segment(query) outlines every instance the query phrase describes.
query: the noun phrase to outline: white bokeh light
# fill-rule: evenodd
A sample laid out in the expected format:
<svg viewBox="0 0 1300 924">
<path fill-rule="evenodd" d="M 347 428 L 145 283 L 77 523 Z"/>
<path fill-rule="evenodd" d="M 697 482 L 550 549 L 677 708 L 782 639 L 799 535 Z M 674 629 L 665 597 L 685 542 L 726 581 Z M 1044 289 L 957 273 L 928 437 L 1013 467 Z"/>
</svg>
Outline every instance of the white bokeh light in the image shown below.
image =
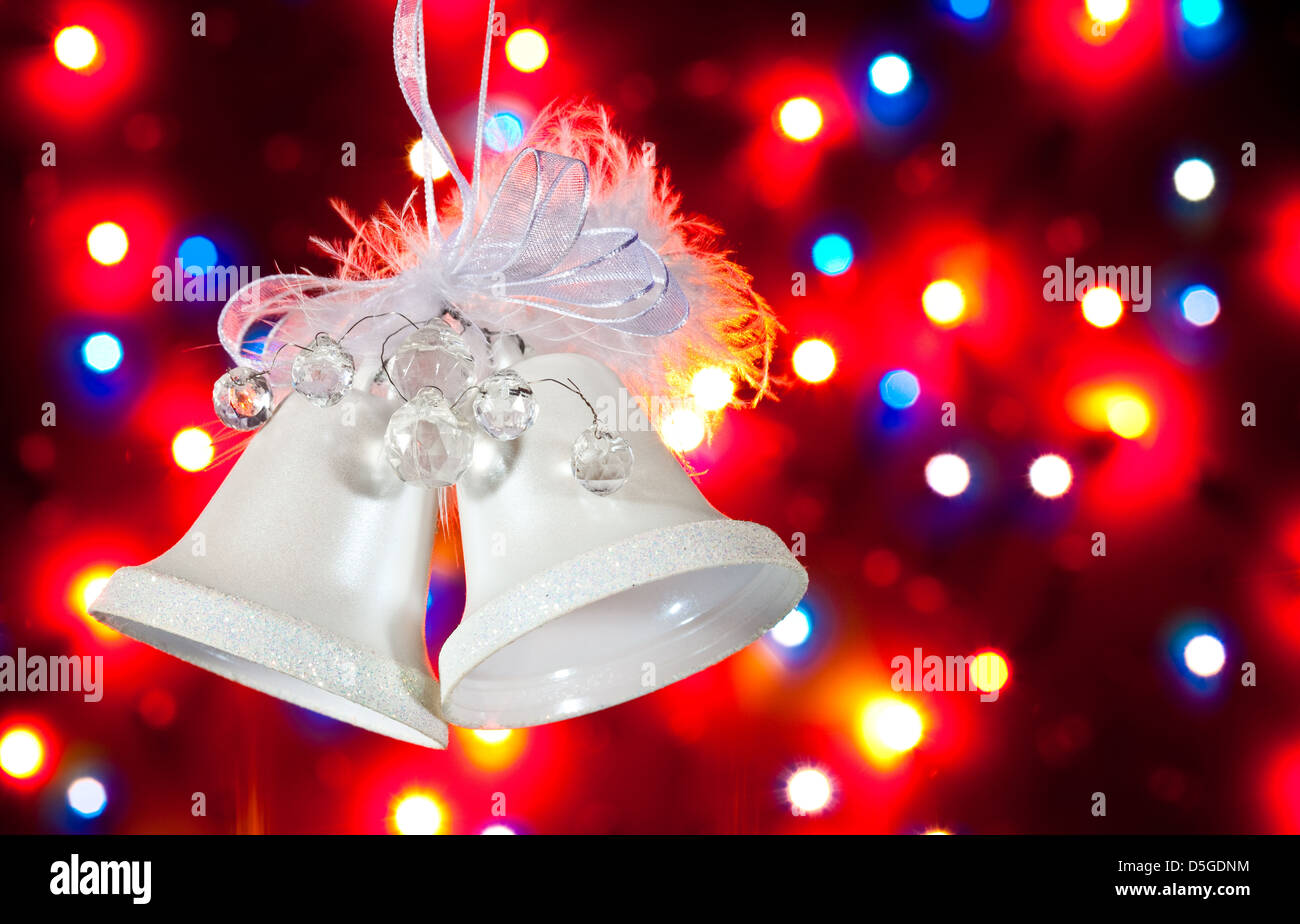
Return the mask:
<svg viewBox="0 0 1300 924">
<path fill-rule="evenodd" d="M 911 70 L 907 60 L 896 54 L 886 54 L 875 59 L 869 68 L 870 81 L 873 87 L 882 94 L 895 95 L 905 90 L 911 81 Z"/>
<path fill-rule="evenodd" d="M 806 768 L 797 771 L 788 778 L 786 789 L 791 806 L 805 813 L 814 813 L 820 811 L 829 803 L 832 793 L 831 783 L 827 775 L 820 770 L 812 768 Z"/>
<path fill-rule="evenodd" d="M 1207 162 L 1198 158 L 1184 160 L 1175 170 L 1173 177 L 1174 186 L 1178 194 L 1185 199 L 1195 202 L 1204 200 L 1211 194 L 1215 186 L 1215 178 L 1213 170 Z"/>
<path fill-rule="evenodd" d="M 946 453 L 934 456 L 927 463 L 925 469 L 925 478 L 928 485 L 935 492 L 945 497 L 955 497 L 964 492 L 970 483 L 970 471 L 966 461 L 956 454 Z"/>
<path fill-rule="evenodd" d="M 1189 640 L 1184 649 L 1184 660 L 1189 670 L 1201 677 L 1209 677 L 1218 674 L 1222 669 L 1226 660 L 1226 651 L 1221 641 L 1212 635 L 1200 634 Z"/>
<path fill-rule="evenodd" d="M 87 818 L 92 818 L 101 814 L 107 805 L 107 794 L 105 788 L 101 782 L 91 777 L 83 777 L 73 781 L 69 786 L 67 791 L 68 805 L 78 814 Z"/>
<path fill-rule="evenodd" d="M 767 633 L 776 643 L 788 648 L 796 647 L 806 642 L 811 633 L 811 623 L 807 614 L 800 609 L 794 609 Z"/>
<path fill-rule="evenodd" d="M 1072 482 L 1072 471 L 1067 461 L 1059 455 L 1048 454 L 1039 457 L 1030 465 L 1029 478 L 1032 489 L 1041 496 L 1051 498 L 1060 497 L 1068 491 Z"/>
<path fill-rule="evenodd" d="M 402 835 L 432 835 L 437 833 L 442 825 L 442 811 L 432 797 L 421 794 L 404 796 L 397 804 L 394 814 L 395 827 Z"/>
<path fill-rule="evenodd" d="M 424 178 L 425 174 L 425 140 L 421 138 L 415 142 L 408 152 L 408 166 L 417 177 Z M 432 163 L 432 172 L 430 179 L 437 180 L 449 175 L 450 169 L 438 151 L 434 149 L 430 151 Z"/>
</svg>

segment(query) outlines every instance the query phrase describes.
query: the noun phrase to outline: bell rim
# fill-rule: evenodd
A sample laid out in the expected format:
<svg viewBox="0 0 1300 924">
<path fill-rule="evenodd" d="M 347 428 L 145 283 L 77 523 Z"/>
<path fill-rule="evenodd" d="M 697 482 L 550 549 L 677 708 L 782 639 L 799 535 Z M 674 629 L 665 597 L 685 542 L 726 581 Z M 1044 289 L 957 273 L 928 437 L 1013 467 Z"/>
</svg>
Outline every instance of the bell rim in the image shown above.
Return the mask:
<svg viewBox="0 0 1300 924">
<path fill-rule="evenodd" d="M 303 619 L 146 566 L 119 568 L 89 609 L 90 615 L 105 625 L 155 650 L 258 692 L 367 731 L 438 751 L 448 747 L 449 728 L 439 715 L 439 681 Z M 270 672 L 314 688 L 359 708 L 361 716 L 341 717 L 310 702 L 292 687 L 269 690 L 240 668 L 245 666 Z M 155 598 L 159 591 L 186 594 L 186 605 L 169 609 L 141 597 L 145 590 Z M 183 643 L 178 650 L 157 643 L 174 640 Z M 200 646 L 204 652 L 189 651 L 184 645 Z M 285 640 L 293 637 L 292 658 Z M 237 619 L 238 631 L 230 628 L 232 618 Z M 322 665 L 334 665 L 340 669 L 331 671 Z"/>
<path fill-rule="evenodd" d="M 566 714 L 548 714 L 507 727 L 531 727 L 588 715 L 656 691 L 717 664 L 756 641 L 803 599 L 809 583 L 807 572 L 775 532 L 758 523 L 720 518 L 665 526 L 637 533 L 609 546 L 583 553 L 526 579 L 518 587 L 489 600 L 465 616 L 443 644 L 438 660 L 443 717 L 453 725 L 466 728 L 496 728 L 499 722 L 482 710 L 465 708 L 456 702 L 456 692 L 462 682 L 489 657 L 548 623 L 641 585 L 702 571 L 739 566 L 764 566 L 785 569 L 798 589 L 780 598 L 763 619 L 750 623 L 750 631 L 713 649 L 706 660 L 636 693 L 620 695 Z M 623 561 L 614 583 L 589 590 L 591 573 L 615 558 Z M 530 588 L 569 588 L 561 601 L 553 593 L 534 594 Z M 669 550 L 668 554 L 647 555 L 650 550 Z"/>
</svg>

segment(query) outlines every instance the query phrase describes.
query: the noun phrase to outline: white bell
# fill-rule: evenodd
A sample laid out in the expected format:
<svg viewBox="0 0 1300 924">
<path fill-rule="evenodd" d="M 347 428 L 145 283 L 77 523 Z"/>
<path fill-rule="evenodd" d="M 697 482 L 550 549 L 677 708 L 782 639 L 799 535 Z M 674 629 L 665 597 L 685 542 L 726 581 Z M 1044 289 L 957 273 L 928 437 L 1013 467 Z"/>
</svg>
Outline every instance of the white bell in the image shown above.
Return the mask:
<svg viewBox="0 0 1300 924">
<path fill-rule="evenodd" d="M 355 389 L 338 405 L 322 409 L 291 393 L 265 427 L 255 434 L 188 534 L 165 554 L 144 566 L 119 569 L 91 607 L 91 613 L 107 625 L 160 650 L 239 683 L 313 711 L 388 736 L 432 748 L 445 748 L 449 731 L 439 717 L 439 687 L 429 668 L 423 633 L 435 520 L 433 492 L 401 483 L 384 457 L 382 442 L 388 418 L 398 403 Z"/>
<path fill-rule="evenodd" d="M 618 377 L 601 363 L 576 353 L 532 356 L 512 367 L 532 384 L 540 406 L 536 423 L 515 441 L 500 442 L 480 433 L 473 463 L 456 487 L 468 592 L 464 618 L 443 645 L 439 659 L 444 718 L 465 727 L 524 727 L 585 714 L 641 696 L 708 667 L 754 641 L 791 611 L 807 589 L 807 574 L 776 533 L 758 524 L 730 520 L 711 507 L 652 428 L 619 430 L 633 450 L 634 464 L 626 485 L 609 496 L 594 495 L 575 480 L 570 461 L 575 438 L 592 425 L 592 413 L 579 397 L 544 379 L 572 380 L 597 410 L 617 408 L 628 400 Z M 610 412 L 604 423 L 613 429 L 619 422 Z"/>
</svg>

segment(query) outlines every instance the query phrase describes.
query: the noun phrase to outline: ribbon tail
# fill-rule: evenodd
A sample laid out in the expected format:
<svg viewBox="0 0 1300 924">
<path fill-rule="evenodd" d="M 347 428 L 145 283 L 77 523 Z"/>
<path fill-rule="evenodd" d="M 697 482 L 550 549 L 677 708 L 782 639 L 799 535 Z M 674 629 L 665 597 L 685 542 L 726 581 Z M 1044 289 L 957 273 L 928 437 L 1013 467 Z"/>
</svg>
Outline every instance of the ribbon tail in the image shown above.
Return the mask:
<svg viewBox="0 0 1300 924">
<path fill-rule="evenodd" d="M 481 189 L 481 175 L 482 153 L 486 127 L 486 110 L 495 0 L 489 0 L 488 14 L 479 92 L 476 122 L 476 132 L 471 183 L 471 199 L 463 205 L 463 214 L 462 227 L 472 228 Z"/>
<path fill-rule="evenodd" d="M 422 5 L 422 0 L 399 0 L 394 21 L 393 43 L 395 68 L 403 97 L 421 129 L 424 142 L 443 158 L 457 186 L 467 215 L 472 208 L 472 188 L 457 165 L 446 140 L 439 127 L 428 100 Z M 438 226 L 437 211 L 429 165 L 433 152 L 426 149 L 425 201 L 430 243 L 437 250 L 442 244 Z"/>
</svg>

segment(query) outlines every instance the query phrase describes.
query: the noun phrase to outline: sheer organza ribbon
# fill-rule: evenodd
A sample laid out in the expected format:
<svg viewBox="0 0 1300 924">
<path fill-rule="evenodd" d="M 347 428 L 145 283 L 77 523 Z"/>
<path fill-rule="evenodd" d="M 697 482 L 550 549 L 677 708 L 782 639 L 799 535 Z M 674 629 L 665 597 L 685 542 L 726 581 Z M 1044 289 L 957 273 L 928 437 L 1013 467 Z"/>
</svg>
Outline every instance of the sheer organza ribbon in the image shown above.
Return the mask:
<svg viewBox="0 0 1300 924">
<path fill-rule="evenodd" d="M 238 291 L 223 309 L 218 325 L 222 344 L 236 362 L 269 369 L 282 344 L 305 341 L 315 329 L 339 333 L 362 320 L 389 296 L 405 290 L 428 305 L 479 298 L 502 307 L 493 329 L 511 331 L 519 314 L 563 318 L 637 337 L 660 337 L 681 328 L 689 316 L 688 300 L 655 249 L 630 228 L 588 226 L 591 186 L 587 165 L 580 160 L 531 148 L 519 151 L 479 218 L 482 154 L 487 118 L 487 89 L 493 13 L 490 3 L 478 103 L 473 180 L 467 180 L 458 166 L 428 102 L 421 0 L 399 0 L 394 25 L 394 59 L 401 92 L 422 131 L 426 163 L 424 189 L 430 246 L 415 268 L 390 279 L 356 282 L 296 274 L 263 277 Z M 438 218 L 431 169 L 435 152 L 445 162 L 460 193 L 461 221 L 444 237 Z"/>
</svg>

